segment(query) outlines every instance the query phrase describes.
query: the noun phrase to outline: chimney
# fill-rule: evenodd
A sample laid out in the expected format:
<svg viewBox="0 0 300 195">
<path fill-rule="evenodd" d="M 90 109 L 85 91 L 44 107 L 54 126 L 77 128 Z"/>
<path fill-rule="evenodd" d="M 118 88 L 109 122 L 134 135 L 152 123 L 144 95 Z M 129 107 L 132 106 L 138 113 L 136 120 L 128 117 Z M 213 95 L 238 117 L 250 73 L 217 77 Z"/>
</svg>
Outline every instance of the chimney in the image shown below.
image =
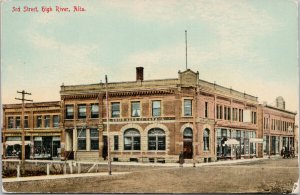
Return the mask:
<svg viewBox="0 0 300 195">
<path fill-rule="evenodd" d="M 141 67 L 136 67 L 136 80 L 139 81 L 143 81 L 143 69 L 145 68 Z"/>
</svg>

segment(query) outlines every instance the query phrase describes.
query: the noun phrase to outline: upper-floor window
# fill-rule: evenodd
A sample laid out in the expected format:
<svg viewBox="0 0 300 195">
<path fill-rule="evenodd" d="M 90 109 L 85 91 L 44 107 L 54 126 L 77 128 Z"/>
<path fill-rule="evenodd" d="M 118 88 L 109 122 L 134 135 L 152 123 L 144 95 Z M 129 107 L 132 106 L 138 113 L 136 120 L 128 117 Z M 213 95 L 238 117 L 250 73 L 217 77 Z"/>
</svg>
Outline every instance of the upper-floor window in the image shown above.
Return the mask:
<svg viewBox="0 0 300 195">
<path fill-rule="evenodd" d="M 204 117 L 207 118 L 208 116 L 208 102 L 205 102 L 205 110 Z"/>
<path fill-rule="evenodd" d="M 74 105 L 66 105 L 66 113 L 65 118 L 68 119 L 74 119 Z"/>
<path fill-rule="evenodd" d="M 91 118 L 99 118 L 99 105 L 97 104 L 91 104 Z"/>
<path fill-rule="evenodd" d="M 13 128 L 14 126 L 14 117 L 8 117 L 8 128 Z"/>
<path fill-rule="evenodd" d="M 18 116 L 16 118 L 16 128 L 20 128 L 21 126 L 21 118 L 22 117 Z"/>
<path fill-rule="evenodd" d="M 226 120 L 230 120 L 231 116 L 231 108 L 226 106 L 224 106 L 224 119 Z"/>
<path fill-rule="evenodd" d="M 236 108 L 232 108 L 232 119 L 233 121 L 237 121 L 238 119 L 238 109 Z"/>
<path fill-rule="evenodd" d="M 252 112 L 252 115 L 251 120 L 252 124 L 256 124 L 257 120 L 256 116 L 256 112 Z M 279 121 L 277 122 L 278 130 L 280 128 L 280 124 Z"/>
<path fill-rule="evenodd" d="M 190 99 L 185 99 L 184 102 L 184 116 L 192 116 L 192 100 Z"/>
<path fill-rule="evenodd" d="M 140 117 L 140 102 L 138 101 L 134 102 L 131 102 L 131 116 L 134 117 Z"/>
<path fill-rule="evenodd" d="M 217 104 L 217 114 L 216 112 L 217 116 L 217 119 L 223 119 L 223 106 L 218 104 Z"/>
<path fill-rule="evenodd" d="M 154 100 L 156 101 L 152 101 L 152 116 L 156 117 L 157 116 L 161 116 L 161 101 L 159 100 Z"/>
<path fill-rule="evenodd" d="M 78 118 L 81 119 L 86 118 L 86 105 L 82 104 L 83 105 L 78 105 Z"/>
<path fill-rule="evenodd" d="M 112 118 L 116 118 L 120 117 L 120 103 L 118 102 L 115 102 L 111 103 L 111 116 Z"/>
<path fill-rule="evenodd" d="M 42 126 L 42 116 L 37 116 L 37 121 L 36 126 L 37 128 L 41 128 Z"/>
<path fill-rule="evenodd" d="M 239 109 L 239 122 L 243 122 L 243 109 Z"/>
<path fill-rule="evenodd" d="M 53 118 L 53 127 L 57 128 L 58 126 L 59 128 L 59 121 L 60 123 L 59 118 L 59 116 L 58 115 L 54 115 Z"/>
<path fill-rule="evenodd" d="M 45 128 L 49 128 L 50 126 L 50 117 L 51 116 L 48 115 L 44 116 L 44 126 Z"/>
<path fill-rule="evenodd" d="M 24 128 L 29 128 L 28 116 L 24 116 Z"/>
</svg>

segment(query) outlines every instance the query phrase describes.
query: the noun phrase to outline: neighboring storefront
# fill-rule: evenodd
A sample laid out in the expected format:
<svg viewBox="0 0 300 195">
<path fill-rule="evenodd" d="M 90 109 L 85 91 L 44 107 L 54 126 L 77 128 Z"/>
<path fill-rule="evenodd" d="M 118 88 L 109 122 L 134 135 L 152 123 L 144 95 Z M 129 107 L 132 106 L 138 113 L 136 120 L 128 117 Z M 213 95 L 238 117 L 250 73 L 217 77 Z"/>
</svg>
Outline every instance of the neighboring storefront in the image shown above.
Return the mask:
<svg viewBox="0 0 300 195">
<path fill-rule="evenodd" d="M 217 130 L 216 128 L 217 134 L 217 159 L 231 159 L 248 158 L 255 157 L 257 154 L 256 147 L 257 149 L 256 142 L 251 142 L 251 138 L 256 138 L 256 132 L 252 130 L 229 129 L 226 128 L 218 128 Z"/>
</svg>

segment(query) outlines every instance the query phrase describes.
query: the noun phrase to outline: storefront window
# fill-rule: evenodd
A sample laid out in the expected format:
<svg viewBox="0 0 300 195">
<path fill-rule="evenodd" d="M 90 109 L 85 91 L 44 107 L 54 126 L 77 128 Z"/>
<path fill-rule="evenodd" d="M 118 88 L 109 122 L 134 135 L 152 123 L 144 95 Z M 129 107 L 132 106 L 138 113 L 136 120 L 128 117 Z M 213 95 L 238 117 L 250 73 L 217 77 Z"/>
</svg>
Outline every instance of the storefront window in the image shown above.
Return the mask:
<svg viewBox="0 0 300 195">
<path fill-rule="evenodd" d="M 81 128 L 83 129 L 79 129 L 77 130 L 78 144 L 78 150 L 86 150 L 86 129 L 85 129 Z"/>
<path fill-rule="evenodd" d="M 52 137 L 44 136 L 46 137 L 34 137 L 34 158 L 39 159 L 51 158 L 52 154 Z"/>
<path fill-rule="evenodd" d="M 149 130 L 148 135 L 148 150 L 165 150 L 166 147 L 164 146 L 166 145 L 165 138 L 165 132 L 161 129 L 156 128 L 154 129 Z"/>
<path fill-rule="evenodd" d="M 140 150 L 140 134 L 138 130 L 136 129 L 129 129 L 124 132 L 124 150 Z"/>
<path fill-rule="evenodd" d="M 209 133 L 210 135 L 209 129 L 205 129 L 203 133 L 203 149 L 204 151 L 208 151 L 209 149 Z"/>
<path fill-rule="evenodd" d="M 114 149 L 116 152 L 119 148 L 119 136 L 118 135 L 114 135 Z"/>
<path fill-rule="evenodd" d="M 90 136 L 91 150 L 98 150 L 99 148 L 99 133 L 98 129 L 93 129 L 95 128 L 91 129 L 90 130 Z"/>
</svg>

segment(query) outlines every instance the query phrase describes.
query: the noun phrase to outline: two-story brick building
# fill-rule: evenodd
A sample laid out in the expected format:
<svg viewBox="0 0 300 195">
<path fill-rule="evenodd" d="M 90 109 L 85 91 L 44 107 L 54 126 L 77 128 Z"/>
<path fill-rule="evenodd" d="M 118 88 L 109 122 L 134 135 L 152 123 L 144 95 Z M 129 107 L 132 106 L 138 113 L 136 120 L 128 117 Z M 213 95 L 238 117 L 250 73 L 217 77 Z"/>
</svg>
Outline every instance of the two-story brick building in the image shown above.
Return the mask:
<svg viewBox="0 0 300 195">
<path fill-rule="evenodd" d="M 22 151 L 22 128 L 21 124 L 24 123 L 25 139 L 25 158 L 27 159 L 32 158 L 36 159 L 55 158 L 60 158 L 60 145 L 61 135 L 63 131 L 60 127 L 61 115 L 61 110 L 60 101 L 50 102 L 29 103 L 25 104 L 24 113 L 24 121 L 22 121 L 22 104 L 9 104 L 3 105 L 3 127 L 2 131 L 3 145 L 3 153 L 6 158 L 18 158 L 18 153 Z"/>
<path fill-rule="evenodd" d="M 279 155 L 282 148 L 288 149 L 288 150 L 292 147 L 296 148 L 295 143 L 296 136 L 295 119 L 296 112 L 292 112 L 285 109 L 285 102 L 282 97 L 276 97 L 276 106 L 272 106 L 265 104 L 259 106 L 260 111 L 262 114 L 262 122 L 260 128 L 263 132 L 263 140 L 264 138 L 263 150 L 265 155 Z"/>
<path fill-rule="evenodd" d="M 177 161 L 179 152 L 183 151 L 185 158 L 200 161 L 211 161 L 222 158 L 250 157 L 256 154 L 256 143 L 251 142 L 251 138 L 255 138 L 259 135 L 257 124 L 257 97 L 243 93 L 198 79 L 200 75 L 190 70 L 178 73 L 178 78 L 158 80 L 143 80 L 143 68 L 137 68 L 137 80 L 132 82 L 108 83 L 109 122 L 107 120 L 106 97 L 106 87 L 104 83 L 85 85 L 61 86 L 61 92 L 62 109 L 64 110 L 63 119 L 65 139 L 61 140 L 67 155 L 74 154 L 75 159 L 98 159 L 107 154 L 107 121 L 110 126 L 111 153 L 114 160 L 125 161 Z"/>
</svg>

